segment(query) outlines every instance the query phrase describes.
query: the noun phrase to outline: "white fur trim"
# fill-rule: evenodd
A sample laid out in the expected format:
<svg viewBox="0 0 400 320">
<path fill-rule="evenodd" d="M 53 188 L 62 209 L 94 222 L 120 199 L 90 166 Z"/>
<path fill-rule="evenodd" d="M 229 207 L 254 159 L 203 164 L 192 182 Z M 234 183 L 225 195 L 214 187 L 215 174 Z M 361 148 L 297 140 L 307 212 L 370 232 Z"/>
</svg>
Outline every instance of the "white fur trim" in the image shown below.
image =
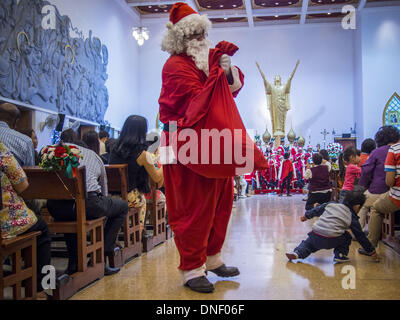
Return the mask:
<svg viewBox="0 0 400 320">
<path fill-rule="evenodd" d="M 223 265 L 224 263 L 222 259 L 221 253 L 220 252 L 215 255 L 211 256 L 207 256 L 206 266 L 206 270 L 212 270 L 217 268 Z"/>
<path fill-rule="evenodd" d="M 229 85 L 230 89 L 232 93 L 238 90 L 242 87 L 242 83 L 240 80 L 239 73 L 238 69 L 234 66 L 231 66 L 231 70 L 233 78 L 234 81 L 232 85 Z"/>
<path fill-rule="evenodd" d="M 190 270 L 183 270 L 185 271 L 180 270 L 182 278 L 182 280 L 184 284 L 188 281 L 195 278 L 203 276 L 206 276 L 205 271 L 206 271 L 206 267 L 204 263 L 202 266 L 196 269 Z"/>
<path fill-rule="evenodd" d="M 183 52 L 186 46 L 184 46 L 186 38 L 194 34 L 199 33 L 203 31 L 207 32 L 211 27 L 211 22 L 206 15 L 190 14 L 182 19 L 174 25 L 170 21 L 166 23 L 167 31 L 162 40 L 161 47 L 163 51 L 166 51 L 172 55 L 179 54 Z"/>
</svg>

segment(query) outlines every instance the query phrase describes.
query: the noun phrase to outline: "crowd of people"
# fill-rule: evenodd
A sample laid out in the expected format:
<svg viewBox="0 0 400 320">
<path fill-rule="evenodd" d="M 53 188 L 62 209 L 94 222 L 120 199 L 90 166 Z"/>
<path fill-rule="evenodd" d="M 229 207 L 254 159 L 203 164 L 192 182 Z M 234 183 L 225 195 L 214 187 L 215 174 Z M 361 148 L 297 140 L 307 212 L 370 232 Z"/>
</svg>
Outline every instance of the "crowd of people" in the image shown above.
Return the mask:
<svg viewBox="0 0 400 320">
<path fill-rule="evenodd" d="M 289 260 L 303 259 L 321 249 L 334 249 L 334 260 L 338 262 L 345 262 L 350 260 L 348 256 L 351 240 L 357 240 L 361 246 L 358 250 L 359 254 L 371 256 L 375 261 L 379 261 L 376 249 L 381 236 L 383 219 L 385 214 L 394 214 L 400 210 L 400 181 L 398 171 L 400 167 L 400 134 L 398 128 L 391 126 L 383 126 L 376 134 L 374 140 L 370 139 L 364 140 L 360 151 L 353 147 L 346 148 L 339 158 L 344 178 L 338 204 L 327 199 L 319 199 L 310 206 L 306 206 L 305 215 L 301 217 L 301 222 L 318 216 L 320 218 L 312 225 L 312 231 L 308 233 L 307 239 L 301 242 L 293 251 L 286 254 Z M 321 170 L 311 177 L 311 186 L 315 177 L 318 181 L 325 180 L 327 169 Z M 369 211 L 370 217 L 367 231 L 366 218 Z M 310 188 L 309 200 L 312 196 L 312 188 Z"/>
<path fill-rule="evenodd" d="M 290 190 L 293 188 L 301 192 L 302 192 L 306 185 L 306 171 L 310 166 L 312 162 L 313 148 L 310 144 L 305 150 L 295 142 L 291 147 L 285 147 L 282 142 L 282 145 L 275 149 L 271 141 L 266 149 L 265 148 L 264 154 L 268 162 L 269 168 L 261 171 L 254 171 L 251 175 L 251 185 L 253 190 L 261 189 L 262 190 L 268 190 L 271 192 L 276 192 L 282 195 L 285 188 L 286 188 L 286 194 L 290 196 Z M 326 150 L 321 150 L 322 152 Z"/>
<path fill-rule="evenodd" d="M 133 115 L 127 118 L 118 139 L 109 139 L 108 133 L 104 131 L 97 132 L 93 130 L 84 133 L 81 139 L 73 129 L 67 129 L 61 133 L 61 143 L 77 147 L 81 153 L 80 166 L 86 166 L 86 218 L 90 220 L 103 217 L 107 217 L 104 229 L 104 248 L 105 262 L 120 249 L 117 243 L 117 235 L 123 224 L 129 207 L 138 208 L 140 213 L 140 222 L 143 226 L 145 220 L 147 199 L 151 199 L 151 182 L 161 188 L 163 184 L 163 169 L 159 164 L 157 156 L 147 151 L 149 146 L 147 120 L 140 116 Z M 40 163 L 40 154 L 35 149 L 37 145 L 36 134 L 31 130 L 22 133 L 15 130 L 20 116 L 20 111 L 16 106 L 8 103 L 1 103 L 0 108 L 0 158 L 2 201 L 2 210 L 0 215 L 1 229 L 1 238 L 8 239 L 26 233 L 37 231 L 42 231 L 37 238 L 37 286 L 38 292 L 43 291 L 41 283 L 43 276 L 41 272 L 43 266 L 50 265 L 50 247 L 51 239 L 49 230 L 45 221 L 41 216 L 41 207 L 46 206 L 51 216 L 57 221 L 74 221 L 76 217 L 75 200 L 50 200 L 24 201 L 20 194 L 29 187 L 29 182 L 25 173 L 23 167 L 36 165 Z M 105 164 L 128 164 L 128 202 L 120 199 L 108 193 Z M 78 271 L 77 234 L 66 234 L 65 239 L 68 251 L 68 266 L 64 273 L 70 275 Z M 105 275 L 111 275 L 116 273 L 120 270 L 105 264 Z M 158 201 L 165 201 L 163 193 L 158 189 Z M 101 154 L 101 146 L 104 142 L 105 153 Z"/>
<path fill-rule="evenodd" d="M 206 278 L 208 271 L 220 277 L 233 277 L 241 274 L 237 267 L 225 265 L 221 252 L 229 223 L 234 195 L 234 183 L 231 172 L 208 175 L 210 166 L 197 167 L 198 172 L 180 162 L 160 165 L 156 149 L 150 153 L 147 120 L 134 114 L 126 119 L 118 139 L 109 139 L 107 132 L 87 131 L 80 138 L 72 128 L 61 132 L 61 142 L 78 148 L 82 155 L 80 165 L 86 167 L 86 216 L 87 220 L 106 217 L 104 232 L 105 261 L 119 249 L 116 243 L 117 236 L 130 207 L 139 208 L 141 224 L 146 222 L 146 208 L 152 185 L 159 188 L 165 185 L 165 196 L 169 222 L 174 233 L 174 240 L 180 255 L 180 268 L 184 285 L 197 292 L 212 293 L 215 286 Z M 264 170 L 251 173 L 252 188 L 278 189 L 281 197 L 285 188 L 289 197 L 293 185 L 300 191 L 308 190 L 303 221 L 319 217 L 307 239 L 286 256 L 291 260 L 302 259 L 320 249 L 334 249 L 335 261 L 342 262 L 348 261 L 349 246 L 353 237 L 362 244 L 358 252 L 377 259 L 376 248 L 381 235 L 383 215 L 400 210 L 400 135 L 397 127 L 385 126 L 376 133 L 375 138 L 364 141 L 361 150 L 349 146 L 338 158 L 342 183 L 339 203 L 331 203 L 332 182 L 329 175 L 333 165 L 326 150 L 313 151 L 311 145 L 305 150 L 295 145 L 286 151 L 283 145 L 275 149 L 270 145 L 265 152 L 265 159 L 256 147 L 257 167 Z M 164 66 L 162 76 L 163 84 L 159 101 L 160 119 L 165 125 L 164 132 L 167 140 L 175 134 L 174 129 L 168 125 L 171 121 L 184 120 L 185 126 L 198 128 L 199 117 L 212 112 L 223 105 L 229 113 L 237 110 L 234 99 L 244 84 L 244 74 L 231 63 L 231 57 L 239 48 L 223 40 L 212 50 L 206 37 L 211 24 L 207 17 L 196 12 L 185 3 L 176 3 L 170 11 L 170 20 L 167 24 L 167 32 L 162 41 L 162 49 L 171 55 Z M 47 224 L 40 215 L 41 201 L 25 202 L 21 194 L 30 184 L 22 168 L 40 163 L 40 152 L 35 154 L 36 135 L 32 130 L 22 133 L 15 131 L 20 112 L 15 105 L 3 102 L 0 106 L 0 157 L 2 204 L 3 208 L 0 212 L 1 237 L 7 239 L 32 231 L 42 231 L 37 238 L 37 268 L 38 292 L 42 291 L 42 267 L 50 264 L 50 234 Z M 128 164 L 128 197 L 127 202 L 108 193 L 105 164 Z M 52 218 L 59 221 L 76 220 L 74 201 L 50 200 L 45 204 Z M 66 274 L 77 272 L 77 241 L 75 233 L 65 236 L 69 256 Z M 245 128 L 237 111 L 236 121 L 229 124 L 230 129 Z M 105 264 L 105 275 L 115 274 L 120 270 Z M 368 238 L 364 231 L 367 212 L 370 216 Z M 208 107 L 211 94 L 219 98 L 213 107 Z M 218 121 L 210 117 L 209 127 L 216 127 Z M 246 190 L 242 177 L 236 183 Z M 164 193 L 158 192 L 158 201 L 164 201 Z"/>
<path fill-rule="evenodd" d="M 338 204 L 331 201 L 332 183 L 330 176 L 332 161 L 326 151 L 313 152 L 311 145 L 304 154 L 302 149 L 293 147 L 290 153 L 280 147 L 275 151 L 269 148 L 265 152 L 271 167 L 263 172 L 252 172 L 252 188 L 259 183 L 271 188 L 279 187 L 281 197 L 284 187 L 290 196 L 290 184 L 294 181 L 300 189 L 307 188 L 308 192 L 302 221 L 319 217 L 307 239 L 287 255 L 290 260 L 303 259 L 317 250 L 334 248 L 335 261 L 341 262 L 350 260 L 347 256 L 352 239 L 357 239 L 361 245 L 358 252 L 378 259 L 375 249 L 381 236 L 382 223 L 384 214 L 400 211 L 400 182 L 397 171 L 400 166 L 400 134 L 397 128 L 386 125 L 377 132 L 374 139 L 366 139 L 359 150 L 352 146 L 345 149 L 338 158 L 339 166 L 343 180 Z M 147 119 L 135 115 L 127 118 L 118 139 L 109 138 L 107 131 L 87 131 L 80 139 L 74 130 L 68 129 L 61 133 L 61 142 L 78 147 L 83 156 L 80 165 L 86 165 L 86 186 L 88 193 L 86 201 L 86 216 L 89 220 L 106 216 L 107 220 L 104 230 L 105 258 L 117 251 L 116 239 L 129 207 L 140 209 L 140 223 L 145 224 L 146 204 L 151 198 L 151 183 L 163 186 L 163 169 L 159 162 L 157 155 L 149 152 Z M 50 232 L 35 203 L 25 202 L 20 195 L 29 185 L 22 167 L 39 164 L 41 154 L 36 151 L 37 138 L 33 129 L 22 133 L 14 130 L 19 116 L 18 107 L 4 102 L 0 107 L 0 162 L 2 177 L 3 209 L 0 219 L 3 239 L 34 231 L 42 231 L 37 240 L 38 270 L 50 263 Z M 104 164 L 128 164 L 128 201 L 109 196 L 107 188 L 107 177 Z M 74 201 L 48 200 L 46 204 L 48 211 L 56 221 L 70 221 L 75 219 Z M 75 234 L 69 234 L 65 237 L 69 255 L 67 275 L 77 272 L 77 241 Z M 250 195 L 250 187 L 242 175 L 235 183 L 237 189 L 240 184 L 240 196 Z M 120 270 L 106 265 L 105 275 L 114 274 Z M 40 291 L 43 275 L 38 271 L 38 290 Z M 158 201 L 165 201 L 165 195 L 158 189 Z M 370 220 L 366 231 L 366 218 L 369 211 Z"/>
</svg>

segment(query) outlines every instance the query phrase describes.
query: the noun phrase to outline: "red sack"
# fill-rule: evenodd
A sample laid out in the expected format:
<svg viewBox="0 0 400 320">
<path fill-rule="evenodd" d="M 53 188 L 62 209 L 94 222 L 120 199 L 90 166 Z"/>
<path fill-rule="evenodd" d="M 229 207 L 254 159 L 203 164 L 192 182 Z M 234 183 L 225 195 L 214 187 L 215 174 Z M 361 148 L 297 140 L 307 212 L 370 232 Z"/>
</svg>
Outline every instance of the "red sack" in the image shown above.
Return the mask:
<svg viewBox="0 0 400 320">
<path fill-rule="evenodd" d="M 268 168 L 267 162 L 263 154 L 248 135 L 245 128 L 230 90 L 228 82 L 223 70 L 219 65 L 219 59 L 224 54 L 233 55 L 239 48 L 233 44 L 223 41 L 218 44 L 215 49 L 210 49 L 209 60 L 209 76 L 201 92 L 191 100 L 184 116 L 177 121 L 177 131 L 169 133 L 169 145 L 173 145 L 174 151 L 178 161 L 200 175 L 210 178 L 225 178 L 250 173 L 254 170 L 259 170 Z"/>
</svg>

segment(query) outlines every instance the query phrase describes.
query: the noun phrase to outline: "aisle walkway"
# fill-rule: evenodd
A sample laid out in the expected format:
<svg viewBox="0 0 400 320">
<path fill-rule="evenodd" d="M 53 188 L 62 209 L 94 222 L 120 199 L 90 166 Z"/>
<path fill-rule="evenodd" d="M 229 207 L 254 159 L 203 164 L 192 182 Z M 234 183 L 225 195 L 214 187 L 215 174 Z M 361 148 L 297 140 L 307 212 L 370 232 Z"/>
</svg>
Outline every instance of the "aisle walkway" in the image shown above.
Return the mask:
<svg viewBox="0 0 400 320">
<path fill-rule="evenodd" d="M 288 262 L 284 252 L 294 248 L 306 235 L 312 226 L 312 221 L 300 222 L 300 217 L 303 213 L 304 203 L 300 194 L 289 198 L 269 195 L 256 195 L 236 202 L 223 252 L 223 256 L 227 264 L 238 266 L 242 274 L 229 280 L 210 275 L 209 280 L 214 283 L 216 290 L 211 294 L 202 294 L 196 293 L 182 286 L 179 273 L 176 268 L 179 262 L 179 255 L 172 239 L 124 266 L 120 273 L 103 279 L 75 295 L 72 299 L 154 299 L 158 300 L 179 299 L 231 299 L 238 300 L 255 299 L 400 299 L 400 256 L 382 243 L 378 250 L 381 257 L 381 263 L 372 262 L 368 257 L 359 255 L 356 251 L 359 246 L 358 242 L 352 242 L 349 257 L 353 260 L 346 264 L 334 264 L 332 251 L 324 250 L 312 255 L 301 263 Z M 346 283 L 344 265 L 354 266 L 356 289 L 343 289 L 342 282 Z"/>
</svg>

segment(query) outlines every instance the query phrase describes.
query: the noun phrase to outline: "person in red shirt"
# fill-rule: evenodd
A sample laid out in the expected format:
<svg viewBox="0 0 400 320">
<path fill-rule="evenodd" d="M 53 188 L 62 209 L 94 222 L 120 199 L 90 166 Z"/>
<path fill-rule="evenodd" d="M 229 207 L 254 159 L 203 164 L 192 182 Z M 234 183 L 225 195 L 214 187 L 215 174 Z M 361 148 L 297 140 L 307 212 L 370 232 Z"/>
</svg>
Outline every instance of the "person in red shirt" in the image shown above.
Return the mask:
<svg viewBox="0 0 400 320">
<path fill-rule="evenodd" d="M 284 156 L 284 160 L 281 167 L 280 176 L 280 192 L 279 196 L 282 196 L 285 185 L 287 189 L 287 196 L 291 196 L 290 191 L 290 187 L 292 179 L 295 175 L 295 172 L 293 167 L 293 163 L 289 160 L 290 154 L 285 152 Z"/>
<path fill-rule="evenodd" d="M 361 175 L 361 169 L 358 165 L 360 161 L 360 157 L 361 151 L 352 146 L 350 146 L 344 151 L 342 155 L 344 162 L 348 163 L 347 167 L 345 171 L 345 177 L 339 200 L 342 201 L 345 197 L 348 191 L 353 190 L 355 184 L 358 184 L 358 180 Z"/>
</svg>

